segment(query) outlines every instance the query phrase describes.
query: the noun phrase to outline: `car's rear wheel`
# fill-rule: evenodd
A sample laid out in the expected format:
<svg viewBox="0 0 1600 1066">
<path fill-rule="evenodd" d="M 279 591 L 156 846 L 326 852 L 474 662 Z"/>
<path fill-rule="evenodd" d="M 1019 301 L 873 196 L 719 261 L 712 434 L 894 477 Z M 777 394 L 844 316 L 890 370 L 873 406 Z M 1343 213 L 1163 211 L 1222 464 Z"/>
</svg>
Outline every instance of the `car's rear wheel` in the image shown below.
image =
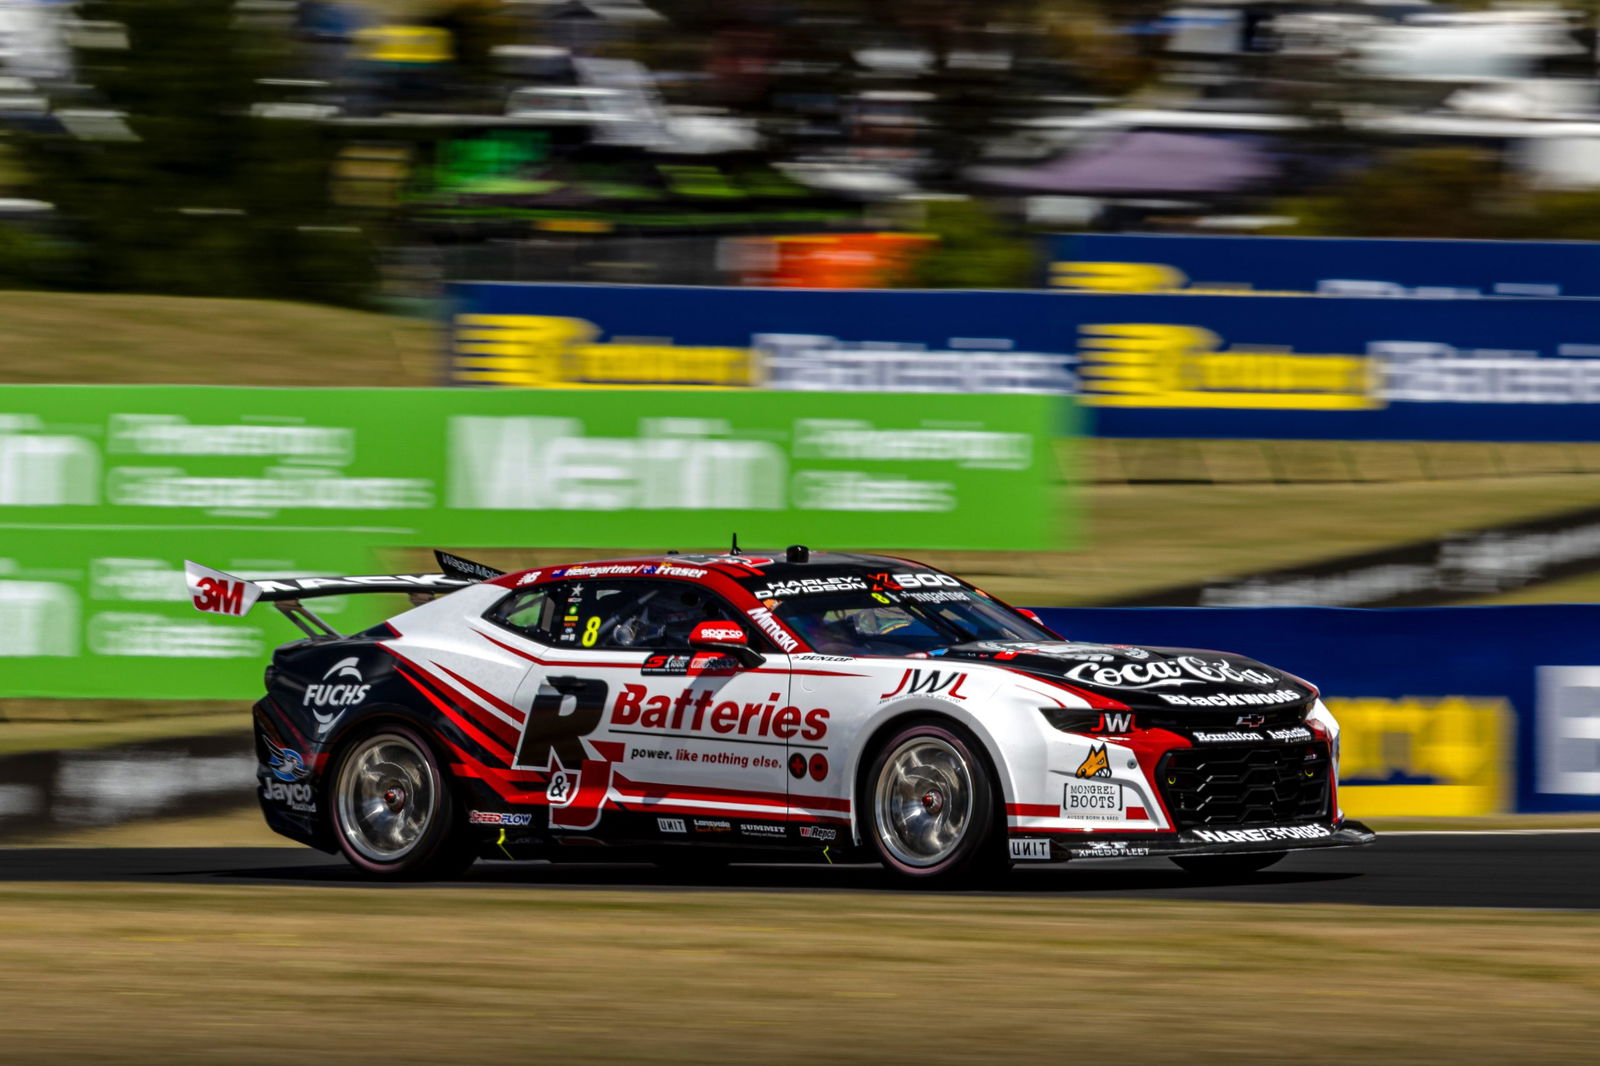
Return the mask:
<svg viewBox="0 0 1600 1066">
<path fill-rule="evenodd" d="M 1175 856 L 1172 861 L 1187 872 L 1206 877 L 1223 877 L 1253 873 L 1269 867 L 1286 857 L 1287 852 L 1269 852 L 1216 855 Z"/>
<path fill-rule="evenodd" d="M 449 878 L 464 872 L 475 857 L 464 835 L 457 831 L 455 802 L 430 744 L 414 730 L 402 725 L 385 725 L 364 733 L 344 748 L 332 781 L 331 805 L 335 834 L 344 857 L 367 875 L 390 879 Z"/>
<path fill-rule="evenodd" d="M 882 863 L 893 873 L 908 882 L 929 886 L 961 883 L 1003 868 L 1003 834 L 997 828 L 993 777 L 975 739 L 955 724 L 923 722 L 899 730 L 879 748 L 864 780 L 862 805 L 867 814 L 869 843 Z"/>
</svg>

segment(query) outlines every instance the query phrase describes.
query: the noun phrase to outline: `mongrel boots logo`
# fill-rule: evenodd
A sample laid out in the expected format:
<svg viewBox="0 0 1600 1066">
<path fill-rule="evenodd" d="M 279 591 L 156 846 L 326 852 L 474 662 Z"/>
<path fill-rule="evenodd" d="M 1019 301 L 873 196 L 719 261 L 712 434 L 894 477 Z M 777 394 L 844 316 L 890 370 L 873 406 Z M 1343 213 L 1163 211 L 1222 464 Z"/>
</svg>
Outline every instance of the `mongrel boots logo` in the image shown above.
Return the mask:
<svg viewBox="0 0 1600 1066">
<path fill-rule="evenodd" d="M 324 731 L 337 719 L 344 709 L 363 702 L 372 686 L 364 681 L 357 657 L 347 657 L 334 664 L 323 676 L 322 681 L 308 686 L 303 697 L 303 706 L 311 708 L 320 732 Z"/>
</svg>

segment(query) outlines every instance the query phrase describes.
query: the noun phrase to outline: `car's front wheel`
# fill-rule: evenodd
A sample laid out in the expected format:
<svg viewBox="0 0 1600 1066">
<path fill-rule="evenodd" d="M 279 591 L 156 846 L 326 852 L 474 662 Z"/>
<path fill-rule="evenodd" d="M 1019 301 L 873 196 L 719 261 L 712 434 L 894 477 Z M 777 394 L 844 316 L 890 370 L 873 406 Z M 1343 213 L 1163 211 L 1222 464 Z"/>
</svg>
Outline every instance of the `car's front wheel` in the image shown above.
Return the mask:
<svg viewBox="0 0 1600 1066">
<path fill-rule="evenodd" d="M 344 748 L 332 779 L 331 807 L 335 834 L 344 857 L 367 875 L 389 879 L 453 878 L 469 867 L 475 857 L 463 835 L 455 831 L 456 813 L 453 798 L 430 744 L 414 730 L 402 725 L 384 725 L 367 732 Z"/>
<path fill-rule="evenodd" d="M 1172 861 L 1187 872 L 1204 877 L 1221 877 L 1234 876 L 1257 872 L 1274 864 L 1286 857 L 1287 852 L 1268 852 L 1216 855 L 1173 856 Z"/>
<path fill-rule="evenodd" d="M 992 775 L 973 737 L 955 724 L 923 722 L 899 730 L 880 747 L 865 777 L 862 800 L 867 814 L 869 843 L 882 863 L 901 879 L 923 885 L 952 885 L 1004 868 L 1003 833 L 998 832 Z"/>
</svg>

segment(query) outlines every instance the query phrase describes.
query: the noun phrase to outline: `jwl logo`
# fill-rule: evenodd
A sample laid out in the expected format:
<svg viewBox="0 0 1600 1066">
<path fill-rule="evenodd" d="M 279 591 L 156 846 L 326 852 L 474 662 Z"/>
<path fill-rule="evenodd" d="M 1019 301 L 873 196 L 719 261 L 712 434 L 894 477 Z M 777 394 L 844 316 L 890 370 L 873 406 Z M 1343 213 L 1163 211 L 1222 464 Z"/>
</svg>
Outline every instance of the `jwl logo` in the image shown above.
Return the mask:
<svg viewBox="0 0 1600 1066">
<path fill-rule="evenodd" d="M 936 696 L 956 700 L 966 700 L 965 696 L 959 693 L 967 675 L 959 672 L 927 671 L 916 669 L 906 669 L 897 687 L 891 691 L 880 695 L 881 701 L 898 696 L 925 695 Z"/>
</svg>

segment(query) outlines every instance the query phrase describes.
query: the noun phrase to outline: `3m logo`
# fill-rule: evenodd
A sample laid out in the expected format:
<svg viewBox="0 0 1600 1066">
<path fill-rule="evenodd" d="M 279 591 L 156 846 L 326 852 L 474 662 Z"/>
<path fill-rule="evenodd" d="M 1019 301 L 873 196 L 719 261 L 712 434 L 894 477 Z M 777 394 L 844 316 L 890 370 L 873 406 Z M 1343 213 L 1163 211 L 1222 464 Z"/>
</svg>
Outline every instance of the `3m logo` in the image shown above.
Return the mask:
<svg viewBox="0 0 1600 1066">
<path fill-rule="evenodd" d="M 250 610 L 263 590 L 259 586 L 232 575 L 190 562 L 185 562 L 186 585 L 193 605 L 199 612 L 241 616 Z"/>
<path fill-rule="evenodd" d="M 880 699 L 888 699 L 898 696 L 933 695 L 956 700 L 966 700 L 965 696 L 959 693 L 967 675 L 959 672 L 927 671 L 916 669 L 906 669 L 897 687 L 891 691 L 880 695 Z"/>
<path fill-rule="evenodd" d="M 194 607 L 202 612 L 226 614 L 237 616 L 244 614 L 243 601 L 245 586 L 243 581 L 231 581 L 205 577 L 197 581 L 198 589 L 193 598 Z"/>
</svg>

